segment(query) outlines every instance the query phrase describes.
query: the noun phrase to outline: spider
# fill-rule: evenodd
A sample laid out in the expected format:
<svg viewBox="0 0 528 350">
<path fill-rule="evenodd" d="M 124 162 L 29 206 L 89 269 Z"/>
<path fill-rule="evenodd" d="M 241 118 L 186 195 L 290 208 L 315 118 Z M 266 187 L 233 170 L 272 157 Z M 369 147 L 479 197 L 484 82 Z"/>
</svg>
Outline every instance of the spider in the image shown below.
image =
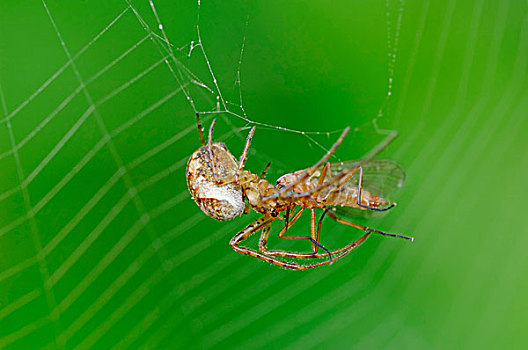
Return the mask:
<svg viewBox="0 0 528 350">
<path fill-rule="evenodd" d="M 403 183 L 404 173 L 401 167 L 396 163 L 388 160 L 376 161 L 367 160 L 329 163 L 328 160 L 342 142 L 350 128 L 346 128 L 328 152 L 312 167 L 284 175 L 273 185 L 264 178 L 271 163 L 267 164 L 260 176 L 244 169 L 249 147 L 256 128 L 250 130 L 241 156 L 238 162 L 223 143 L 212 141 L 213 130 L 216 120 L 212 121 L 206 145 L 198 113 L 195 114 L 202 146 L 192 154 L 188 162 L 186 171 L 188 188 L 193 199 L 205 214 L 219 221 L 230 220 L 247 213 L 252 209 L 263 215 L 234 236 L 230 242 L 231 247 L 237 252 L 255 257 L 282 267 L 297 270 L 307 269 L 330 263 L 345 256 L 360 245 L 373 233 L 402 238 L 413 241 L 412 237 L 375 230 L 341 218 L 337 214 L 349 215 L 359 211 L 370 211 L 375 212 L 386 211 L 397 205 L 387 200 L 383 192 L 389 192 Z M 319 243 L 322 220 L 326 216 L 342 224 L 356 228 L 365 232 L 362 237 L 337 250 L 330 251 Z M 284 220 L 285 224 L 277 235 L 284 239 L 301 239 L 310 241 L 312 245 L 312 252 L 297 252 L 267 249 L 267 243 L 272 223 L 276 220 Z M 286 235 L 288 228 L 297 221 L 306 208 L 311 214 L 310 236 L 294 236 Z M 259 251 L 239 245 L 242 241 L 260 230 Z M 298 263 L 299 260 L 320 258 L 316 263 Z M 324 211 L 317 222 L 315 208 L 320 208 Z M 282 258 L 294 258 L 295 262 L 282 260 Z"/>
</svg>

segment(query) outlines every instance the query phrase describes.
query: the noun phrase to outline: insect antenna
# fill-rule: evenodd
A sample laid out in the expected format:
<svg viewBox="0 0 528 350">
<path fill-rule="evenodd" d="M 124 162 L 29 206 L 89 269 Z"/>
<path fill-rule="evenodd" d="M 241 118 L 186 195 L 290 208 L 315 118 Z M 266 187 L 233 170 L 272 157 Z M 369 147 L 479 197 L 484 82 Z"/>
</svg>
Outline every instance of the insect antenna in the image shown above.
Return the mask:
<svg viewBox="0 0 528 350">
<path fill-rule="evenodd" d="M 202 145 L 203 146 L 205 146 L 205 143 L 203 135 L 202 128 L 199 118 L 199 114 L 197 111 L 196 116 L 197 124 L 200 137 Z"/>
</svg>

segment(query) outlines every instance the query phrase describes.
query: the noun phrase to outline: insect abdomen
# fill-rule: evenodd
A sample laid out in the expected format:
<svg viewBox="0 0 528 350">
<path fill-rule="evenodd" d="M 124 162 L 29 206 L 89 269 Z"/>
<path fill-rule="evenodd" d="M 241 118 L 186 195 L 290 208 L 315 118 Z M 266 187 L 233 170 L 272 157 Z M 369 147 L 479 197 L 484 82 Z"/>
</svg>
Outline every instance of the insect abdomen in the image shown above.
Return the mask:
<svg viewBox="0 0 528 350">
<path fill-rule="evenodd" d="M 343 188 L 328 195 L 325 201 L 325 204 L 331 206 L 342 206 L 358 208 L 364 209 L 357 204 L 358 198 L 358 191 L 356 187 L 343 187 Z M 384 201 L 379 201 L 382 199 L 377 196 L 372 194 L 366 190 L 362 190 L 361 199 L 361 204 L 368 206 L 378 207 L 381 204 L 386 202 Z"/>
</svg>

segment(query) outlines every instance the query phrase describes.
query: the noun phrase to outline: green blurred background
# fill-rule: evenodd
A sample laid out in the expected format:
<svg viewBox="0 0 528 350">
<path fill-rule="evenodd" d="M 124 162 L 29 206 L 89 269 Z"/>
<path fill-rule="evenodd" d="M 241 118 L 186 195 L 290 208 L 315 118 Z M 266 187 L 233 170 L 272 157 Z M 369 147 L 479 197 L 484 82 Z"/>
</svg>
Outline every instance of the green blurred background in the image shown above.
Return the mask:
<svg viewBox="0 0 528 350">
<path fill-rule="evenodd" d="M 228 1 L 201 0 L 199 24 L 203 46 L 197 46 L 197 1 L 154 1 L 158 20 L 149 1 L 23 1 L 0 2 L 0 77 L 2 104 L 0 127 L 0 347 L 25 349 L 48 348 L 411 348 L 525 348 L 528 344 L 527 230 L 523 219 L 527 193 L 527 95 L 528 29 L 527 4 L 523 1 Z M 314 164 L 348 124 L 354 129 L 335 155 L 341 160 L 361 158 L 386 138 L 372 126 L 375 118 L 381 128 L 398 130 L 399 136 L 379 157 L 398 160 L 407 170 L 406 186 L 394 196 L 400 205 L 382 218 L 364 222 L 375 228 L 415 235 L 415 243 L 373 236 L 357 251 L 332 265 L 301 272 L 287 271 L 232 251 L 228 244 L 231 237 L 258 216 L 254 213 L 230 222 L 217 222 L 203 215 L 187 193 L 184 170 L 188 157 L 199 145 L 193 113 L 217 110 L 216 88 L 201 48 L 208 59 L 226 105 L 235 114 L 202 114 L 205 127 L 216 117 L 215 139 L 225 142 L 238 158 L 251 124 L 236 116 L 244 115 L 258 124 L 246 168 L 258 173 L 271 160 L 270 178 Z M 325 221 L 321 240 L 332 249 L 360 236 L 357 231 Z M 281 242 L 274 236 L 269 245 L 286 249 L 309 249 L 305 243 Z M 307 234 L 309 223 L 306 217 L 291 232 Z M 241 82 L 244 112 L 239 107 L 238 74 Z M 309 134 L 279 130 L 276 126 L 315 133 Z M 167 46 L 159 20 L 170 42 Z M 389 78 L 394 79 L 389 99 Z"/>
</svg>

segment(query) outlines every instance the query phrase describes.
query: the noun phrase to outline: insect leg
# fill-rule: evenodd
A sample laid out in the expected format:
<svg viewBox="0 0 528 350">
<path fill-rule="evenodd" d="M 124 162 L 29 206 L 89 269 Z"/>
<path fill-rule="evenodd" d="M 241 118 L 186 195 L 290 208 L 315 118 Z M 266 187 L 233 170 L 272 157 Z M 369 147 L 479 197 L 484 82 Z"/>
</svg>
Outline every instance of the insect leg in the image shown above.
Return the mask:
<svg viewBox="0 0 528 350">
<path fill-rule="evenodd" d="M 309 266 L 314 267 L 333 262 L 343 257 L 362 244 L 371 233 L 368 232 L 358 240 L 355 241 L 342 248 L 330 252 L 320 253 L 303 253 L 293 252 L 278 250 L 267 250 L 266 244 L 269 235 L 269 231 L 270 227 L 264 227 L 261 237 L 259 241 L 259 249 L 267 255 L 272 256 L 277 256 L 294 258 L 299 259 L 310 259 L 328 257 L 329 255 L 333 258 L 321 262 L 310 265 L 299 265 L 302 266 Z M 334 255 L 339 254 L 336 256 Z"/>
<path fill-rule="evenodd" d="M 322 222 L 328 210 L 329 209 L 325 208 L 322 215 L 321 216 L 318 222 L 318 224 L 316 240 L 319 241 L 321 228 Z M 317 253 L 317 247 L 314 252 Z"/>
<path fill-rule="evenodd" d="M 285 223 L 285 227 L 284 225 L 285 230 L 287 230 L 290 222 L 290 210 L 293 212 L 295 211 L 295 205 L 291 206 L 288 206 L 286 210 Z M 291 207 L 292 208 L 294 209 L 290 209 Z"/>
<path fill-rule="evenodd" d="M 311 228 L 312 248 L 313 253 L 317 253 L 318 249 L 321 246 L 318 244 L 319 240 L 319 239 L 316 228 L 316 221 L 315 210 L 314 208 L 310 208 L 311 214 Z M 330 261 L 332 258 L 330 252 L 325 248 L 323 246 L 322 250 L 323 249 L 328 253 Z"/>
<path fill-rule="evenodd" d="M 269 236 L 269 234 L 271 227 L 270 225 L 266 226 L 262 229 L 261 235 L 259 239 L 259 250 L 264 253 L 267 253 L 267 243 Z"/>
<path fill-rule="evenodd" d="M 313 249 L 315 255 L 316 246 L 326 251 L 330 261 L 332 260 L 331 254 L 329 250 L 322 245 L 316 240 L 315 219 L 315 209 L 310 208 L 311 212 L 311 237 L 305 236 L 287 236 L 283 234 L 286 232 L 286 227 L 281 230 L 278 235 L 279 238 L 288 239 L 300 239 L 311 240 Z M 294 216 L 291 220 L 292 225 L 300 216 L 304 210 L 305 207 L 301 207 L 300 209 Z M 301 254 L 306 254 L 304 253 L 298 253 Z M 296 252 L 292 254 L 297 254 Z"/>
<path fill-rule="evenodd" d="M 340 253 L 362 242 L 354 242 L 344 247 L 334 251 L 330 251 L 319 243 L 319 236 L 322 218 L 324 217 L 324 212 L 318 224 L 319 230 L 315 234 L 315 216 L 312 225 L 313 229 L 311 237 L 301 236 L 283 236 L 287 228 L 283 228 L 278 235 L 280 238 L 291 239 L 310 239 L 315 246 L 313 253 L 307 253 L 291 252 L 279 250 L 267 250 L 267 242 L 269 234 L 269 227 L 263 229 L 259 242 L 259 248 L 262 252 L 272 256 L 280 256 L 303 259 L 310 258 L 316 258 L 329 257 L 329 263 L 336 259 L 331 256 Z M 290 226 L 295 223 L 300 216 L 304 209 L 302 206 L 301 208 L 292 218 L 290 222 Z M 325 253 L 317 253 L 318 248 L 325 250 Z"/>
<path fill-rule="evenodd" d="M 293 263 L 285 262 L 268 255 L 259 252 L 249 248 L 239 246 L 240 242 L 259 230 L 261 229 L 265 229 L 269 231 L 269 228 L 272 222 L 275 218 L 265 216 L 258 219 L 254 222 L 250 224 L 245 228 L 233 237 L 230 242 L 231 247 L 236 251 L 242 254 L 249 255 L 273 264 L 283 267 L 293 269 L 300 269 L 300 265 Z"/>
<path fill-rule="evenodd" d="M 351 127 L 347 127 L 342 133 L 338 139 L 327 153 L 313 166 L 304 172 L 304 174 L 291 184 L 286 186 L 276 193 L 269 196 L 263 198 L 262 201 L 265 202 L 272 200 L 279 197 L 284 198 L 288 197 L 287 193 L 291 191 L 294 187 L 305 180 L 310 176 L 321 166 L 327 161 L 339 146 L 342 142 L 349 131 Z"/>
<path fill-rule="evenodd" d="M 262 253 L 246 247 L 239 246 L 240 242 L 259 230 L 261 229 L 265 230 L 264 236 L 268 236 L 272 221 L 276 218 L 268 217 L 262 217 L 249 225 L 233 237 L 230 242 L 231 247 L 236 251 L 242 254 L 249 255 L 279 266 L 295 270 L 302 270 L 324 265 L 330 263 L 332 260 L 327 260 L 311 264 L 302 265 L 296 263 L 283 261 L 273 257 L 270 253 Z M 361 244 L 370 235 L 370 231 L 360 238 L 360 239 L 337 251 L 340 254 L 333 258 L 335 261 L 346 255 Z M 302 254 L 291 256 L 293 257 L 306 258 L 321 257 L 326 256 L 326 254 L 315 254 L 305 254 L 311 256 L 300 255 Z M 282 255 L 286 257 L 290 255 Z"/>
<path fill-rule="evenodd" d="M 269 255 L 276 256 L 287 256 L 289 255 L 274 254 L 277 252 L 283 252 L 281 251 L 268 251 L 267 248 L 267 243 L 269 235 L 270 227 L 271 226 L 268 226 L 263 228 L 259 241 L 259 250 L 264 253 L 272 253 Z M 290 222 L 290 225 L 294 223 L 295 223 L 300 216 L 303 210 L 302 207 L 293 217 Z M 281 232 L 285 232 L 287 230 L 287 226 L 285 226 L 281 231 Z"/>
<path fill-rule="evenodd" d="M 319 186 L 323 185 L 327 173 L 328 171 L 330 175 L 331 172 L 329 172 L 331 166 L 329 162 L 327 162 L 323 168 L 321 174 L 319 178 L 318 183 Z"/>
<path fill-rule="evenodd" d="M 259 242 L 259 248 L 262 252 L 270 255 L 271 256 L 282 256 L 298 258 L 315 258 L 319 257 L 326 256 L 326 254 L 320 254 L 320 256 L 316 256 L 312 253 L 300 253 L 290 252 L 278 250 L 267 250 L 267 239 L 268 241 L 270 227 L 264 227 Z M 292 236 L 283 236 L 287 229 L 287 227 L 285 227 L 279 232 L 278 236 L 281 238 L 292 239 L 310 239 L 310 237 Z M 301 207 L 290 220 L 289 223 L 290 226 L 296 222 L 301 215 L 304 210 L 304 207 Z"/>
<path fill-rule="evenodd" d="M 328 211 L 327 215 L 337 222 L 365 231 L 369 233 L 376 233 L 381 235 L 394 237 L 406 239 L 412 242 L 414 239 L 413 237 L 402 235 L 389 233 L 377 230 L 372 229 L 365 226 L 359 225 L 341 218 L 337 217 L 334 213 Z"/>
<path fill-rule="evenodd" d="M 358 188 L 357 186 L 358 192 L 356 204 L 361 207 L 371 210 L 376 211 L 385 211 L 390 209 L 397 205 L 395 204 L 397 203 L 392 203 L 388 206 L 384 208 L 373 207 L 369 205 L 366 205 L 362 203 L 362 189 L 363 171 L 363 167 L 359 165 L 359 175 Z"/>
</svg>

